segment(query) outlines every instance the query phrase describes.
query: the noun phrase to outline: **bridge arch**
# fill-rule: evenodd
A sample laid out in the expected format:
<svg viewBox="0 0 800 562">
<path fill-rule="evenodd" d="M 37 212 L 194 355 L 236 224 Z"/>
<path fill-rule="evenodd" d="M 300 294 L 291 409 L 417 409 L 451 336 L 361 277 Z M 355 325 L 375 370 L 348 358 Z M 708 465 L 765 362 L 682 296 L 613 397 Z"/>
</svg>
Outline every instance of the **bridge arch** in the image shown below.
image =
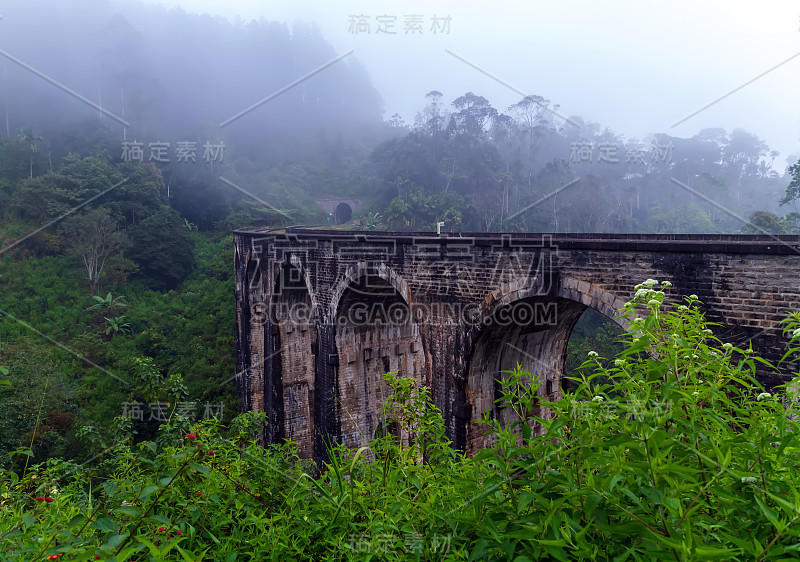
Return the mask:
<svg viewBox="0 0 800 562">
<path fill-rule="evenodd" d="M 314 455 L 316 364 L 318 341 L 316 325 L 316 310 L 313 293 L 308 282 L 308 277 L 300 267 L 299 262 L 290 260 L 279 268 L 274 274 L 270 305 L 271 345 L 269 358 L 272 362 L 270 384 L 265 386 L 266 401 L 272 403 L 273 440 L 291 440 L 296 443 L 299 457 L 309 459 Z"/>
<path fill-rule="evenodd" d="M 382 428 L 381 406 L 391 392 L 383 377 L 383 373 L 390 372 L 415 379 L 418 385 L 426 384 L 426 355 L 419 329 L 412 316 L 409 288 L 402 279 L 384 265 L 368 265 L 363 263 L 350 269 L 338 285 L 332 303 L 332 314 L 335 330 L 335 347 L 339 358 L 335 376 L 337 396 L 336 405 L 339 433 L 342 443 L 350 447 L 362 446 L 371 441 Z"/>
<path fill-rule="evenodd" d="M 463 400 L 471 414 L 463 420 L 464 427 L 456 431 L 456 437 L 463 436 L 463 448 L 470 454 L 495 445 L 495 436 L 488 433 L 487 426 L 477 422 L 486 415 L 504 424 L 513 421 L 514 414 L 507 408 L 499 408 L 494 402 L 501 396 L 500 377 L 507 377 L 501 372 L 515 369 L 517 363 L 537 378 L 528 382 L 537 387 L 537 394 L 542 400 L 557 399 L 560 395 L 568 344 L 573 327 L 589 306 L 623 327 L 626 322 L 616 314 L 626 300 L 599 287 L 570 278 L 561 278 L 549 296 L 539 294 L 536 287 L 527 286 L 520 280 L 513 281 L 502 286 L 485 298 L 480 308 L 479 322 L 472 339 L 474 343 L 467 364 Z M 544 407 L 537 407 L 533 414 L 545 418 L 548 413 Z"/>
</svg>

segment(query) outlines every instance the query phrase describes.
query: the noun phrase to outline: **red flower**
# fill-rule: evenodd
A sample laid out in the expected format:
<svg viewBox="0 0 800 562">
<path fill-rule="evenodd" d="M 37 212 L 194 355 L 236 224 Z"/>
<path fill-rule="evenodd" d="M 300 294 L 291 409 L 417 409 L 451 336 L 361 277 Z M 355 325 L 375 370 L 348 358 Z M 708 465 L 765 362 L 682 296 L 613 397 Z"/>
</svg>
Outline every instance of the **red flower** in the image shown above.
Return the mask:
<svg viewBox="0 0 800 562">
<path fill-rule="evenodd" d="M 177 530 L 176 533 L 178 535 L 182 535 L 182 531 L 181 530 Z"/>
<path fill-rule="evenodd" d="M 41 496 L 37 496 L 36 499 L 38 501 L 45 501 L 45 498 Z"/>
<path fill-rule="evenodd" d="M 192 433 L 185 434 L 188 439 L 193 440 L 197 437 L 196 435 Z"/>
<path fill-rule="evenodd" d="M 197 493 L 196 491 L 196 495 L 198 496 L 201 496 L 202 494 L 202 493 L 198 491 Z"/>
<path fill-rule="evenodd" d="M 215 454 L 213 450 L 208 450 L 208 454 L 210 455 L 214 455 Z"/>
<path fill-rule="evenodd" d="M 47 557 L 47 560 L 55 560 L 63 556 L 63 553 L 59 553 L 59 554 L 52 555 Z"/>
<path fill-rule="evenodd" d="M 158 532 L 164 532 L 164 528 L 163 526 L 158 528 Z"/>
<path fill-rule="evenodd" d="M 55 500 L 52 497 L 48 496 L 47 496 L 43 499 L 48 502 L 52 502 Z"/>
</svg>

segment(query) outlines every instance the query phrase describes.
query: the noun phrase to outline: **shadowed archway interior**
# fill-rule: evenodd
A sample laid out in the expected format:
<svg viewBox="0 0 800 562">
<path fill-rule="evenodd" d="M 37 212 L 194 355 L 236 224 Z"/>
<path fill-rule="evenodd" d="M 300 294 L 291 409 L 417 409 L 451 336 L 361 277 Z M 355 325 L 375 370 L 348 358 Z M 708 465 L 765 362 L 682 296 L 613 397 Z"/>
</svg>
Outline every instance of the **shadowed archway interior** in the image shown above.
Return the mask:
<svg viewBox="0 0 800 562">
<path fill-rule="evenodd" d="M 487 416 L 504 424 L 513 421 L 514 415 L 511 410 L 496 403 L 501 396 L 501 387 L 498 381 L 508 377 L 502 372 L 513 370 L 519 364 L 534 377 L 528 382 L 538 388 L 537 393 L 543 400 L 556 399 L 560 393 L 568 342 L 574 326 L 586 308 L 585 304 L 562 298 L 551 300 L 532 298 L 518 301 L 499 308 L 491 317 L 481 332 L 469 361 L 466 384 L 466 401 L 471 407 L 471 418 L 465 421 L 466 450 L 469 455 L 482 448 L 493 447 L 496 443 L 496 436 L 487 431 L 487 426 L 477 422 Z M 548 412 L 545 408 L 539 406 L 533 414 L 545 418 Z"/>
</svg>

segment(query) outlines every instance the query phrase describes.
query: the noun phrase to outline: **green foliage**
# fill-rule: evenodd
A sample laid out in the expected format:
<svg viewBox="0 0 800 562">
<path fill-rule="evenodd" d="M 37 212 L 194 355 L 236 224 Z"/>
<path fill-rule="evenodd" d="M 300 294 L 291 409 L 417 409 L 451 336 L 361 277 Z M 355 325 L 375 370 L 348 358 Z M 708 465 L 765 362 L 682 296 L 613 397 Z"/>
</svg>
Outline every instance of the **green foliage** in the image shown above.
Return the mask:
<svg viewBox="0 0 800 562">
<path fill-rule="evenodd" d="M 651 222 L 656 233 L 713 233 L 717 230 L 707 213 L 696 204 L 683 204 L 678 206 L 665 206 L 657 205 L 652 208 Z"/>
<path fill-rule="evenodd" d="M 188 274 L 195 263 L 193 252 L 194 241 L 181 219 L 174 211 L 163 209 L 155 212 L 128 231 L 132 244 L 127 256 L 136 263 L 139 269 L 139 275 L 154 289 L 168 289 L 176 287 Z"/>
<path fill-rule="evenodd" d="M 450 193 L 427 194 L 423 189 L 417 187 L 409 189 L 399 196 L 392 200 L 385 214 L 386 219 L 393 230 L 436 231 L 436 223 L 442 221 L 446 223 L 445 229 L 458 229 L 461 222 L 461 209 L 464 203 L 463 198 L 456 194 Z"/>
<path fill-rule="evenodd" d="M 796 488 L 800 443 L 797 402 L 764 390 L 754 378 L 756 364 L 767 364 L 748 350 L 718 341 L 692 295 L 683 304 L 668 301 L 669 284 L 647 280 L 622 312 L 628 323 L 624 350 L 609 364 L 592 350 L 573 389 L 554 402 L 539 403 L 533 376 L 518 367 L 499 380 L 499 403 L 515 412 L 508 425 L 492 418 L 484 421 L 498 436 L 498 446 L 468 460 L 447 445 L 442 417 L 418 382 L 388 373 L 385 378 L 393 392 L 383 406 L 380 436 L 357 452 L 332 446 L 328 463 L 318 468 L 298 458 L 293 444 L 262 446 L 264 413 L 239 415 L 226 432 L 214 419 L 195 424 L 174 420 L 162 425 L 156 440 L 133 444 L 121 419 L 111 442 L 90 428 L 82 432 L 105 450 L 96 462 L 86 466 L 51 458 L 23 474 L 7 470 L 0 481 L 0 546 L 10 560 L 30 560 L 63 554 L 63 559 L 236 560 L 245 552 L 249 559 L 512 560 L 760 560 L 796 558 L 800 536 L 800 500 Z M 785 322 L 785 332 L 794 342 L 785 359 L 800 355 L 800 312 Z M 135 360 L 136 379 L 143 384 L 163 379 L 151 360 Z M 538 417 L 542 404 L 552 415 Z M 14 457 L 29 458 L 23 448 Z"/>
<path fill-rule="evenodd" d="M 83 459 L 86 446 L 74 434 L 84 424 L 109 425 L 123 410 L 131 389 L 108 373 L 127 381 L 132 357 L 151 357 L 165 379 L 183 372 L 188 402 L 197 404 L 196 416 L 204 415 L 204 404 L 223 405 L 220 409 L 226 423 L 240 407 L 233 380 L 233 332 L 232 271 L 229 263 L 233 237 L 216 239 L 206 234 L 190 234 L 195 239 L 194 256 L 199 266 L 176 292 L 161 293 L 152 291 L 135 282 L 125 286 L 124 291 L 90 296 L 82 288 L 80 265 L 64 257 L 20 260 L 8 255 L 0 257 L 0 308 L 14 317 L 0 316 L 0 363 L 9 366 L 15 385 L 2 396 L 8 415 L 0 419 L 0 466 L 7 452 L 30 443 L 42 387 L 49 386 L 41 424 L 33 449 L 38 463 L 50 455 Z M 154 436 L 158 423 L 148 423 L 147 406 L 145 402 L 145 421 L 136 421 L 139 439 Z M 35 330 L 81 355 L 84 361 L 36 334 Z M 166 391 L 154 400 L 169 401 Z M 95 369 L 89 361 L 104 368 L 105 372 Z"/>
<path fill-rule="evenodd" d="M 800 198 L 800 161 L 788 167 L 788 173 L 791 179 L 790 183 L 786 188 L 784 197 L 781 199 L 780 204 L 783 205 L 793 202 Z"/>
<path fill-rule="evenodd" d="M 510 428 L 494 427 L 502 436 L 499 454 L 485 452 L 480 455 L 497 466 L 496 493 L 480 503 L 476 525 L 480 556 L 526 556 L 530 559 L 750 559 L 778 558 L 796 553 L 800 504 L 795 490 L 800 442 L 795 420 L 796 402 L 783 403 L 755 382 L 755 364 L 765 362 L 747 350 L 719 342 L 697 308 L 698 300 L 692 295 L 684 306 L 668 302 L 654 280 L 642 284 L 624 312 L 631 324 L 626 336 L 628 346 L 608 368 L 596 352 L 590 352 L 587 364 L 594 367 L 593 374 L 579 378 L 577 388 L 558 401 L 547 404 L 553 419 L 537 419 L 542 435 L 525 437 L 521 445 L 508 435 Z"/>
<path fill-rule="evenodd" d="M 577 376 L 582 372 L 588 373 L 593 369 L 593 365 L 583 365 L 589 351 L 595 351 L 607 359 L 603 365 L 607 367 L 611 360 L 624 350 L 624 345 L 621 339 L 624 332 L 616 323 L 591 308 L 587 308 L 573 329 L 568 346 L 565 367 L 565 371 L 569 377 Z M 563 383 L 568 387 L 572 381 L 568 379 Z"/>
<path fill-rule="evenodd" d="M 105 297 L 94 295 L 91 297 L 95 304 L 94 304 L 86 309 L 88 311 L 101 311 L 105 312 L 115 309 L 113 308 L 125 307 L 125 297 L 121 296 L 113 297 L 112 293 L 109 292 Z"/>
<path fill-rule="evenodd" d="M 742 229 L 742 233 L 747 234 L 786 234 L 787 230 L 787 222 L 774 213 L 767 211 L 754 211 L 748 218 L 748 223 Z"/>
</svg>

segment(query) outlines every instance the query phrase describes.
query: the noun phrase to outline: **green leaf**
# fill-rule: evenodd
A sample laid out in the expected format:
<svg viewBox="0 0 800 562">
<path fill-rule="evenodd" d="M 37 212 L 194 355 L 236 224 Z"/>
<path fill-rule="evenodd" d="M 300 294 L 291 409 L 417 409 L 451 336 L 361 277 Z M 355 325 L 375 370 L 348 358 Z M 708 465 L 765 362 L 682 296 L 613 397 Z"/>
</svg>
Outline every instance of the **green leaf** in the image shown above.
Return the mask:
<svg viewBox="0 0 800 562">
<path fill-rule="evenodd" d="M 741 552 L 737 549 L 708 547 L 702 546 L 698 546 L 695 551 L 698 560 L 730 560 L 735 558 Z"/>
<path fill-rule="evenodd" d="M 190 463 L 189 466 L 192 469 L 202 474 L 207 477 L 209 477 L 210 473 L 209 469 L 207 466 L 197 463 Z"/>
<path fill-rule="evenodd" d="M 93 526 L 97 529 L 101 531 L 110 532 L 115 531 L 119 528 L 119 524 L 115 521 L 109 518 L 100 518 L 94 522 Z"/>
<path fill-rule="evenodd" d="M 136 506 L 122 506 L 115 509 L 114 512 L 129 516 L 130 517 L 137 517 L 140 513 L 140 509 Z"/>
<path fill-rule="evenodd" d="M 145 499 L 160 489 L 160 486 L 151 485 L 146 487 L 139 493 L 138 498 L 141 499 Z"/>
<path fill-rule="evenodd" d="M 194 554 L 185 550 L 178 546 L 176 548 L 182 557 L 185 562 L 199 562 L 203 560 L 210 547 L 207 548 L 196 557 L 194 557 Z"/>
<path fill-rule="evenodd" d="M 618 433 L 611 438 L 606 441 L 605 444 L 607 447 L 611 447 L 619 445 L 633 441 L 633 439 L 630 434 L 624 433 Z"/>
</svg>

